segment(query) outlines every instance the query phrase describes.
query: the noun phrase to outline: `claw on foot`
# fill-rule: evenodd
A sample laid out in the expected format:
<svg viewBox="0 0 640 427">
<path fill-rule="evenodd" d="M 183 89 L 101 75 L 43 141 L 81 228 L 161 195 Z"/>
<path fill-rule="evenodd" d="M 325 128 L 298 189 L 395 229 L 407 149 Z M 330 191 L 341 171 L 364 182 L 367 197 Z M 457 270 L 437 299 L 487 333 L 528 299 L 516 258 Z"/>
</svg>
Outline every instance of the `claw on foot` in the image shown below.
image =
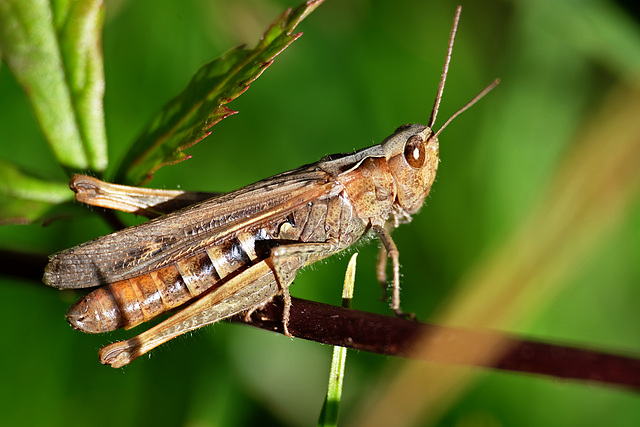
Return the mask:
<svg viewBox="0 0 640 427">
<path fill-rule="evenodd" d="M 417 316 L 413 313 L 405 313 L 401 310 L 399 308 L 397 309 L 393 309 L 393 311 L 396 317 L 402 318 L 407 320 L 416 321 L 417 321 Z"/>
</svg>

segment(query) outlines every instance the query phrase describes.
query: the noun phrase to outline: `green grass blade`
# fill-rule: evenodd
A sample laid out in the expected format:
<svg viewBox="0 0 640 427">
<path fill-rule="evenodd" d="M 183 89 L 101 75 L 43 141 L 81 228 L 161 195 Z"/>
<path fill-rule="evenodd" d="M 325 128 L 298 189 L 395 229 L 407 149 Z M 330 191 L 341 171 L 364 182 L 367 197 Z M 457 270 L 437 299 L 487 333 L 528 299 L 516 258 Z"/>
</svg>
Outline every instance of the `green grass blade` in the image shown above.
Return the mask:
<svg viewBox="0 0 640 427">
<path fill-rule="evenodd" d="M 221 120 L 237 112 L 227 109 L 226 104 L 240 96 L 264 71 L 273 62 L 274 58 L 301 35 L 292 32 L 300 22 L 323 1 L 315 0 L 306 3 L 294 10 L 287 10 L 271 25 L 254 49 L 237 48 L 205 65 L 198 70 L 184 91 L 164 106 L 136 141 L 125 157 L 116 174 L 115 181 L 132 185 L 138 185 L 149 180 L 154 172 L 162 166 L 176 163 L 189 158 L 182 151 L 211 134 L 210 128 Z"/>
<path fill-rule="evenodd" d="M 328 427 L 329 426 L 337 426 L 340 400 L 341 400 L 344 375 L 346 364 L 347 349 L 339 346 L 334 346 L 327 392 L 318 423 L 318 426 Z M 343 307 L 350 308 L 353 295 L 355 276 L 356 263 L 358 254 L 354 253 L 349 262 L 345 276 L 343 289 L 342 304 Z"/>
</svg>

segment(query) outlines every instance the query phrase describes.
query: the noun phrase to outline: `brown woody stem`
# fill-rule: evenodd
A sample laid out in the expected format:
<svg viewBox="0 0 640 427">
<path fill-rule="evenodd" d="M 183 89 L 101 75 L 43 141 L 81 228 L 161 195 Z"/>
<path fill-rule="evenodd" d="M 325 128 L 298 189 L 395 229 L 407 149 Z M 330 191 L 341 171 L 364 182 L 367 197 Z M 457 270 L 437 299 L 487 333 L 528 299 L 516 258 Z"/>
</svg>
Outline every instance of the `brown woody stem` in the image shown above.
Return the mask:
<svg viewBox="0 0 640 427">
<path fill-rule="evenodd" d="M 527 340 L 503 333 L 432 325 L 395 317 L 386 316 L 299 299 L 293 298 L 288 329 L 293 336 L 313 341 L 386 355 L 414 358 L 437 363 L 472 365 L 486 368 L 548 376 L 558 379 L 565 379 L 596 382 L 604 385 L 621 387 L 640 393 L 640 359 L 573 347 Z M 255 311 L 249 324 L 256 327 L 282 333 L 282 300 L 278 298 L 263 308 Z M 474 352 L 486 351 L 486 346 L 478 343 L 491 343 L 499 339 L 502 349 L 490 363 L 469 361 L 487 360 L 482 353 L 474 357 Z M 418 342 L 437 335 L 439 351 L 425 354 L 416 354 Z M 243 316 L 235 316 L 234 321 L 246 323 Z"/>
<path fill-rule="evenodd" d="M 386 355 L 417 358 L 428 361 L 449 364 L 472 364 L 479 367 L 547 376 L 554 378 L 596 382 L 604 385 L 620 387 L 640 393 L 640 359 L 598 351 L 529 340 L 502 333 L 432 325 L 395 317 L 386 316 L 299 299 L 293 297 L 289 326 L 289 330 L 293 336 L 313 341 Z M 47 261 L 47 257 L 7 251 L 0 251 L 11 267 L 0 271 L 0 275 L 10 275 L 39 282 L 42 270 Z M 232 320 L 264 329 L 282 333 L 282 319 L 283 301 L 279 298 L 254 312 L 249 323 L 241 314 Z M 498 336 L 505 350 L 490 363 L 469 363 L 468 360 L 484 360 L 469 353 L 478 348 L 477 341 L 494 341 Z M 438 345 L 444 348 L 435 355 L 415 355 L 416 341 L 438 335 Z M 467 358 L 456 357 L 455 351 L 464 347 Z M 448 352 L 446 346 L 453 350 Z"/>
</svg>

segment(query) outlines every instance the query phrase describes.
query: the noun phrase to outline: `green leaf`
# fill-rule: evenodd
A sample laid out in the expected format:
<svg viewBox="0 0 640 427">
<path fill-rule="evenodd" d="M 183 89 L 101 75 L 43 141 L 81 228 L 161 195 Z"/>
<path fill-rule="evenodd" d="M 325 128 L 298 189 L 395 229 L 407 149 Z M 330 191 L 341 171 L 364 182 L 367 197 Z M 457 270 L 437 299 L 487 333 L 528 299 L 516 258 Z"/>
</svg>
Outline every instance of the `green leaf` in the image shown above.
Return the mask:
<svg viewBox="0 0 640 427">
<path fill-rule="evenodd" d="M 91 170 L 101 173 L 107 166 L 107 154 L 103 107 L 104 79 L 101 46 L 101 33 L 103 18 L 103 2 L 94 0 L 27 0 L 1 0 L 0 5 L 0 49 L 6 62 L 29 97 L 44 135 L 60 164 L 68 170 Z"/>
<path fill-rule="evenodd" d="M 258 78 L 273 61 L 275 57 L 301 35 L 291 33 L 305 17 L 321 4 L 323 0 L 311 0 L 294 10 L 289 9 L 276 19 L 254 49 L 236 48 L 200 68 L 182 93 L 166 104 L 139 137 L 125 157 L 119 168 L 114 181 L 131 185 L 138 185 L 148 181 L 156 170 L 165 165 L 174 164 L 188 158 L 182 151 L 211 134 L 210 128 L 221 120 L 236 113 L 225 106 L 248 89 L 249 85 Z"/>
<path fill-rule="evenodd" d="M 17 223 L 23 224 L 43 220 L 52 209 L 61 203 L 73 200 L 74 196 L 70 190 L 67 183 L 45 181 L 27 174 L 12 163 L 0 160 L 0 224 Z"/>
</svg>

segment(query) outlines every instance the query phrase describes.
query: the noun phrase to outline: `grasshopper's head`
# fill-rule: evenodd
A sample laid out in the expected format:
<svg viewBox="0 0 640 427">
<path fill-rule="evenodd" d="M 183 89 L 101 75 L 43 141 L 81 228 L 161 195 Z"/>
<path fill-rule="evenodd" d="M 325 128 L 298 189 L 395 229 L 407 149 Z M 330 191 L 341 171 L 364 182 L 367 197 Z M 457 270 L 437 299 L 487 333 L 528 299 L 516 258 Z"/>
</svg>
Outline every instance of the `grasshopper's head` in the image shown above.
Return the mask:
<svg viewBox="0 0 640 427">
<path fill-rule="evenodd" d="M 421 207 L 425 198 L 428 194 L 435 178 L 439 160 L 439 144 L 438 137 L 451 121 L 481 98 L 498 84 L 499 80 L 493 82 L 449 118 L 436 133 L 432 129 L 435 122 L 444 87 L 453 48 L 454 41 L 462 7 L 457 6 L 440 83 L 429 121 L 427 126 L 417 124 L 401 126 L 381 144 L 396 186 L 396 197 L 395 204 L 408 214 L 413 214 Z"/>
<path fill-rule="evenodd" d="M 381 144 L 390 170 L 394 179 L 396 190 L 396 198 L 395 203 L 408 214 L 413 214 L 419 210 L 434 181 L 439 161 L 439 141 L 431 128 L 423 125 L 415 124 L 401 126 Z"/>
</svg>

